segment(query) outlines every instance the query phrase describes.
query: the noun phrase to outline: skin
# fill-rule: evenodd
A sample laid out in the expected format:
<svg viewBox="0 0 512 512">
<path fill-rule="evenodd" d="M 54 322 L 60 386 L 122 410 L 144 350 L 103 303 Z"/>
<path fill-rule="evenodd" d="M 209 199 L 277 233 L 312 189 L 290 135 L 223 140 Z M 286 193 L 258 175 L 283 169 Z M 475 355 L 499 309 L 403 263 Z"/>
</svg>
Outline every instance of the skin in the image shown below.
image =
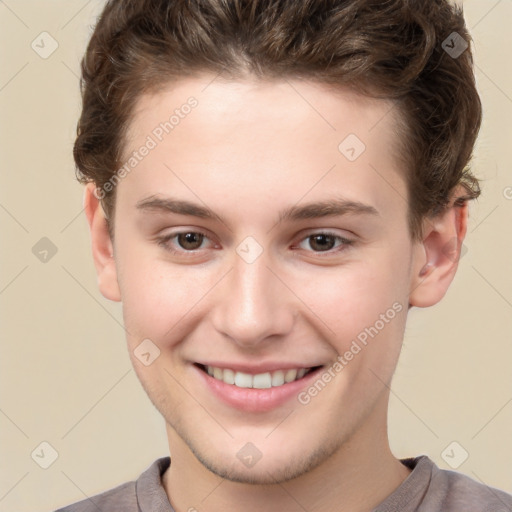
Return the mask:
<svg viewBox="0 0 512 512">
<path fill-rule="evenodd" d="M 391 454 L 387 433 L 389 387 L 401 348 L 409 307 L 429 307 L 442 299 L 455 274 L 467 224 L 467 206 L 448 208 L 444 213 L 425 222 L 424 237 L 413 243 L 407 227 L 407 192 L 396 150 L 395 114 L 385 100 L 370 100 L 347 91 L 335 92 L 313 82 L 240 80 L 233 83 L 206 75 L 184 79 L 153 96 L 143 96 L 136 107 L 127 139 L 126 156 L 145 142 L 147 135 L 192 95 L 199 103 L 116 187 L 115 238 L 110 240 L 104 214 L 91 183 L 86 187 L 84 200 L 100 290 L 108 300 L 122 301 L 128 347 L 136 373 L 153 404 L 165 418 L 172 463 L 162 480 L 174 510 L 315 511 L 370 511 L 402 483 L 410 471 Z M 223 403 L 204 386 L 192 364 L 197 361 L 292 362 L 309 366 L 333 363 L 365 328 L 373 325 L 394 303 L 403 308 L 306 406 L 293 399 L 269 412 L 244 412 Z M 349 214 L 277 223 L 279 212 L 287 207 L 334 198 L 339 197 L 373 206 L 379 215 Z M 221 216 L 223 221 L 137 209 L 137 203 L 151 196 L 170 197 L 205 205 Z M 367 149 L 352 163 L 337 148 L 351 132 L 363 141 Z M 161 352 L 150 366 L 142 365 L 133 352 L 148 337 Z M 250 264 L 235 251 L 246 236 L 252 236 L 264 251 Z M 175 236 L 164 248 L 157 238 L 179 231 L 204 233 L 206 237 L 194 246 Z M 252 468 L 242 464 L 236 454 L 249 441 L 263 456 Z M 354 242 L 348 246 L 329 238 L 324 251 L 310 236 L 326 230 Z M 456 252 L 447 253 L 446 246 L 458 239 Z"/>
</svg>

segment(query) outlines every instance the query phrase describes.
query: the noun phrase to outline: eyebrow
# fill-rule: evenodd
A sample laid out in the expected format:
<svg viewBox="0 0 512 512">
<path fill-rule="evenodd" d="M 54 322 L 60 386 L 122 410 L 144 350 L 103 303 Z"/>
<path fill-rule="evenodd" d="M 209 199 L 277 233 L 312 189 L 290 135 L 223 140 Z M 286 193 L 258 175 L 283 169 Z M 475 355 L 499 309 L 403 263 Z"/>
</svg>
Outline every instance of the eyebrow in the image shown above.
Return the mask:
<svg viewBox="0 0 512 512">
<path fill-rule="evenodd" d="M 378 210 L 372 206 L 356 201 L 349 200 L 341 198 L 309 203 L 300 206 L 295 205 L 280 211 L 277 224 L 285 222 L 319 218 L 331 216 L 340 216 L 350 214 L 361 215 L 380 216 Z M 193 216 L 198 218 L 214 220 L 227 224 L 223 218 L 208 207 L 187 201 L 177 199 L 170 197 L 158 197 L 154 195 L 136 202 L 136 209 L 147 212 L 168 212 L 181 215 Z"/>
</svg>

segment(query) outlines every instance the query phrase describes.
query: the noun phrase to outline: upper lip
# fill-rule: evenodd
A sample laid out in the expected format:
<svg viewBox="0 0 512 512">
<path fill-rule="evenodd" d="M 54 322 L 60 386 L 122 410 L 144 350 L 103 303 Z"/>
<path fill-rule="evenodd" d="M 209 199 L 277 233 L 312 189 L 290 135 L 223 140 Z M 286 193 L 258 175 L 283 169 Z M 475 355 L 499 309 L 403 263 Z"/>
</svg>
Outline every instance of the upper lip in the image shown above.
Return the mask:
<svg viewBox="0 0 512 512">
<path fill-rule="evenodd" d="M 256 364 L 252 364 L 231 362 L 209 361 L 207 362 L 196 362 L 196 364 L 224 369 L 230 369 L 236 372 L 241 372 L 255 375 L 263 373 L 272 372 L 278 370 L 298 369 L 303 368 L 307 369 L 319 366 L 323 366 L 323 364 L 308 364 L 284 362 L 264 362 Z"/>
</svg>

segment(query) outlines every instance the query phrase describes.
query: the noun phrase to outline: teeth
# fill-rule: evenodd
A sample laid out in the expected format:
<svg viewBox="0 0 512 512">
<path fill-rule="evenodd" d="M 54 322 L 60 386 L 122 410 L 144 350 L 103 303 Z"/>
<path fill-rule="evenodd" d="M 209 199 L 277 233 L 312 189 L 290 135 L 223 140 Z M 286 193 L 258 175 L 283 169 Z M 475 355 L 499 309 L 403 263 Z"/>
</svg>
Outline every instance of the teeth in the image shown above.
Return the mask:
<svg viewBox="0 0 512 512">
<path fill-rule="evenodd" d="M 258 374 L 253 376 L 253 383 L 252 387 L 255 388 L 260 389 L 264 389 L 272 387 L 271 384 L 271 374 L 269 373 L 265 373 L 261 374 Z"/>
<path fill-rule="evenodd" d="M 294 381 L 297 377 L 297 370 L 295 369 L 290 369 L 285 373 L 284 378 L 285 382 L 288 383 Z"/>
<path fill-rule="evenodd" d="M 242 372 L 236 372 L 230 369 L 224 369 L 210 366 L 206 366 L 206 370 L 209 375 L 228 384 L 243 388 L 268 389 L 268 388 L 282 386 L 283 384 L 292 382 L 301 378 L 307 373 L 308 369 L 304 368 L 280 370 L 253 375 Z"/>
<path fill-rule="evenodd" d="M 252 388 L 253 386 L 253 379 L 252 375 L 247 374 L 240 372 L 236 372 L 235 375 L 235 384 L 237 387 L 248 388 Z"/>
<path fill-rule="evenodd" d="M 285 381 L 284 380 L 284 373 L 282 370 L 278 370 L 274 372 L 273 373 L 271 381 L 271 385 L 274 387 L 283 385 Z"/>
<path fill-rule="evenodd" d="M 225 369 L 223 372 L 223 379 L 225 383 L 230 384 L 235 384 L 235 372 L 229 369 Z"/>
</svg>

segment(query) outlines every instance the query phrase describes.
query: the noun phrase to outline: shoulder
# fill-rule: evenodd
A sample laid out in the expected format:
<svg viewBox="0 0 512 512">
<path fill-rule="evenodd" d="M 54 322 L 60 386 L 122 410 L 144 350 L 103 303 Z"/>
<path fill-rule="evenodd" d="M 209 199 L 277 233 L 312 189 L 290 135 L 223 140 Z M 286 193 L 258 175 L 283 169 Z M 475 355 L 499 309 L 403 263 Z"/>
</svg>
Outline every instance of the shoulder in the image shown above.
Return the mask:
<svg viewBox="0 0 512 512">
<path fill-rule="evenodd" d="M 512 496 L 498 489 L 483 484 L 463 474 L 453 471 L 441 469 L 425 454 L 414 458 L 402 459 L 400 461 L 412 471 L 409 475 L 396 490 L 377 507 L 372 512 L 395 512 L 399 510 L 405 512 L 512 512 Z"/>
<path fill-rule="evenodd" d="M 461 507 L 468 511 L 489 512 L 512 512 L 512 495 L 493 487 L 486 485 L 458 472 L 440 469 L 432 462 L 432 472 L 430 490 L 433 498 L 437 503 L 440 510 L 462 510 Z"/>
<path fill-rule="evenodd" d="M 138 512 L 135 488 L 135 481 L 131 481 L 122 484 L 114 488 L 104 492 L 59 509 L 55 512 L 96 512 L 99 510 L 106 511 L 110 509 L 115 510 L 117 508 L 126 512 Z"/>
<path fill-rule="evenodd" d="M 170 463 L 170 457 L 163 457 L 156 460 L 139 476 L 137 480 L 127 482 L 101 493 L 56 510 L 55 512 L 99 512 L 117 512 L 121 510 L 124 512 L 139 512 L 139 505 L 140 501 L 148 500 L 148 496 L 158 496 L 160 501 L 164 501 L 165 495 L 161 482 L 161 476 Z"/>
</svg>

